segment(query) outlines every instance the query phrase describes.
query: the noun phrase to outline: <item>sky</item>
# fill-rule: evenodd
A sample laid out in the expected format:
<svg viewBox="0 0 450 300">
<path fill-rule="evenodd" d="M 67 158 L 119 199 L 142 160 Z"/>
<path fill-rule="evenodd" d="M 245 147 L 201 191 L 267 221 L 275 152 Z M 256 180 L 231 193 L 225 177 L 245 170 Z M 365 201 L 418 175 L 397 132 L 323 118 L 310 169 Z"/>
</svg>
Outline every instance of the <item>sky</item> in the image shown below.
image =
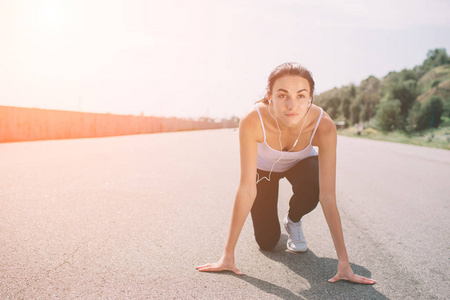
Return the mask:
<svg viewBox="0 0 450 300">
<path fill-rule="evenodd" d="M 311 71 L 316 82 L 316 94 L 351 83 L 358 84 L 370 75 L 381 78 L 391 71 L 398 71 L 421 64 L 430 49 L 445 48 L 450 52 L 450 1 L 436 0 L 313 1 L 285 0 L 268 1 L 264 0 L 162 0 L 0 0 L 0 105 L 89 112 L 192 118 L 204 117 L 217 118 L 242 117 L 256 101 L 264 96 L 268 76 L 275 67 L 285 62 L 299 62 Z"/>
</svg>

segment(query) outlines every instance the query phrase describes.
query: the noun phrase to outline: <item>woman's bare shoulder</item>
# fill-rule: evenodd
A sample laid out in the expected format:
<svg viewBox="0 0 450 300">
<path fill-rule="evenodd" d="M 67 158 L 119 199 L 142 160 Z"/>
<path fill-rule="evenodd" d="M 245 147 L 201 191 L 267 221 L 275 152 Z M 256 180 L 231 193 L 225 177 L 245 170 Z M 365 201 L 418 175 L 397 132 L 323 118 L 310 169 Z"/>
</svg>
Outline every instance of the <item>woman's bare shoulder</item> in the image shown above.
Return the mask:
<svg viewBox="0 0 450 300">
<path fill-rule="evenodd" d="M 336 127 L 334 122 L 330 116 L 324 111 L 323 110 L 323 114 L 317 129 L 318 133 L 320 131 L 324 133 L 331 133 L 336 132 Z"/>
<path fill-rule="evenodd" d="M 257 103 L 258 104 L 253 105 L 249 111 L 241 118 L 240 123 L 240 127 L 245 126 L 243 127 L 250 128 L 256 128 L 260 122 L 259 114 L 258 113 L 257 109 L 257 105 L 261 105 Z M 261 107 L 258 108 L 261 110 Z"/>
<path fill-rule="evenodd" d="M 313 140 L 313 144 L 319 146 L 321 145 L 319 144 L 327 143 L 331 141 L 336 139 L 337 133 L 336 127 L 334 122 L 330 116 L 324 111 L 320 121 L 315 135 Z"/>
<path fill-rule="evenodd" d="M 257 140 L 261 139 L 260 135 L 262 134 L 262 129 L 259 115 L 257 110 L 256 105 L 259 105 L 259 109 L 261 110 L 262 106 L 261 104 L 257 103 L 248 111 L 248 113 L 241 118 L 239 128 L 241 135 L 244 134 L 248 137 L 251 136 Z"/>
</svg>

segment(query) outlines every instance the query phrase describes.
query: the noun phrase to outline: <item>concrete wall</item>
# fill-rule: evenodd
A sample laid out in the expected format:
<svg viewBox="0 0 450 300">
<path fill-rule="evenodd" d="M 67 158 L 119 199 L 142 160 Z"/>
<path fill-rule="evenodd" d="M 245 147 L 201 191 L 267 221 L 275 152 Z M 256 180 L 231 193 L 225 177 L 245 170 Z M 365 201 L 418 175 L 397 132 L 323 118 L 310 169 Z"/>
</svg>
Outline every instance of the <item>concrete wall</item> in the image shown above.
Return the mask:
<svg viewBox="0 0 450 300">
<path fill-rule="evenodd" d="M 0 106 L 0 142 L 9 142 L 38 140 L 100 137 L 121 135 L 175 131 L 186 130 L 209 129 L 231 127 L 236 127 L 237 123 L 231 122 L 217 123 L 209 121 L 193 121 L 174 118 L 165 118 L 125 115 L 120 115 L 76 112 L 16 107 Z"/>
</svg>

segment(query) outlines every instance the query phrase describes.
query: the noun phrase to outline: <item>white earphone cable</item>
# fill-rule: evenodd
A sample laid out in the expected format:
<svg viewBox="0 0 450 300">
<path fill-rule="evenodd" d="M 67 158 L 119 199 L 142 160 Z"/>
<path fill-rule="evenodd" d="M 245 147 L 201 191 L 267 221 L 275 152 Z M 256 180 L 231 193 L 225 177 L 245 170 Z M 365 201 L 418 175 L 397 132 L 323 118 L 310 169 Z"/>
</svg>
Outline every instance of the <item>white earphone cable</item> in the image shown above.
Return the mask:
<svg viewBox="0 0 450 300">
<path fill-rule="evenodd" d="M 302 125 L 298 136 L 292 148 L 289 150 L 285 152 L 273 163 L 270 171 L 268 177 L 265 176 L 261 178 L 259 178 L 259 174 L 257 172 L 257 179 L 256 184 L 258 184 L 261 180 L 265 179 L 270 182 L 271 174 L 276 163 L 277 163 L 288 153 L 293 150 L 297 143 L 301 135 L 303 127 L 307 120 L 312 104 L 311 103 L 305 115 L 302 119 L 305 118 L 305 119 Z M 279 137 L 280 151 L 282 151 L 281 135 L 281 131 L 278 123 L 277 120 L 272 114 L 270 110 L 270 106 L 268 106 L 268 110 L 271 117 L 275 120 L 277 127 L 279 131 Z"/>
</svg>

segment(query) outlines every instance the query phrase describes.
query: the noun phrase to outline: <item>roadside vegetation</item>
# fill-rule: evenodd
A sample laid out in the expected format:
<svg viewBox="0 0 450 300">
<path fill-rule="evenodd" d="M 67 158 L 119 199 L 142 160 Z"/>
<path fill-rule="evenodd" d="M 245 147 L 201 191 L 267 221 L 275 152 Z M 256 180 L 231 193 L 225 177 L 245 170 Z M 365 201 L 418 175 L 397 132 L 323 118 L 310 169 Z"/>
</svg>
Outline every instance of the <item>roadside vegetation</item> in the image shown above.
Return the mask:
<svg viewBox="0 0 450 300">
<path fill-rule="evenodd" d="M 405 69 L 399 72 L 392 71 L 381 79 L 371 76 L 361 81 L 359 85 L 350 85 L 332 89 L 316 96 L 315 100 L 335 121 L 339 129 L 338 133 L 344 135 L 412 144 L 446 149 L 450 150 L 450 58 L 447 54 L 445 49 L 435 49 L 429 51 L 423 63 L 411 69 Z"/>
<path fill-rule="evenodd" d="M 362 130 L 358 135 L 356 127 L 350 127 L 346 129 L 338 130 L 338 134 L 346 136 L 365 138 L 374 140 L 378 140 L 423 146 L 450 150 L 450 126 L 436 129 L 432 128 L 419 132 L 411 133 L 411 134 L 398 130 L 384 133 L 370 127 Z"/>
</svg>

